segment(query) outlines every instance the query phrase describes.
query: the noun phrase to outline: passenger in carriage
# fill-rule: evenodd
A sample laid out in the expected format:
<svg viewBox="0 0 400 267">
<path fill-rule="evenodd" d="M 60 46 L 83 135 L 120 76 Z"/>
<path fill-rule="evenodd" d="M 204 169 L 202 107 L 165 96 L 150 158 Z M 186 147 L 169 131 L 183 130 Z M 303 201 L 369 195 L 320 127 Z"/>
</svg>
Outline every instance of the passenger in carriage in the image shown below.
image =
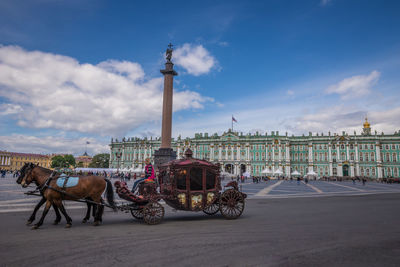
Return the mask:
<svg viewBox="0 0 400 267">
<path fill-rule="evenodd" d="M 152 166 L 150 158 L 146 158 L 145 161 L 145 168 L 144 177 L 136 180 L 134 183 L 131 191 L 134 192 L 136 190 L 140 183 L 144 182 L 147 178 L 148 181 L 154 181 L 155 179 L 155 174 L 154 167 Z"/>
</svg>

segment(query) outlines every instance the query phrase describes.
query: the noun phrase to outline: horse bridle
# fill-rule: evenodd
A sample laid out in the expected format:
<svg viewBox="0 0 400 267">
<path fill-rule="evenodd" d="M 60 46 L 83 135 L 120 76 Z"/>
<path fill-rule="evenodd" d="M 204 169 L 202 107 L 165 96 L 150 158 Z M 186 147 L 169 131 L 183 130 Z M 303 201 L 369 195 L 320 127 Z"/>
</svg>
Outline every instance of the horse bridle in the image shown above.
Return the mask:
<svg viewBox="0 0 400 267">
<path fill-rule="evenodd" d="M 22 177 L 21 184 L 24 188 L 25 187 L 27 186 L 24 180 L 26 180 L 26 176 L 31 173 L 35 166 L 35 164 L 31 163 L 29 163 L 27 167 L 22 171 L 20 176 Z"/>
</svg>

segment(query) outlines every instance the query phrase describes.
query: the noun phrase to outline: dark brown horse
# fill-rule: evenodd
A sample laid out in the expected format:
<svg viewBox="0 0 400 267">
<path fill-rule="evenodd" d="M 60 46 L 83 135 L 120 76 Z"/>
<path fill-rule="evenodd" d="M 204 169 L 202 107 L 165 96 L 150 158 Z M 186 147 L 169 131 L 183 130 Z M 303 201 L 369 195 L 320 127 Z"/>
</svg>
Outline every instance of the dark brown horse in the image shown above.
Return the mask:
<svg viewBox="0 0 400 267">
<path fill-rule="evenodd" d="M 79 175 L 79 181 L 77 185 L 72 187 L 64 188 L 57 186 L 56 180 L 57 177 L 48 180 L 52 172 L 51 170 L 29 163 L 25 168 L 21 169 L 21 185 L 26 188 L 30 183 L 34 182 L 39 186 L 43 186 L 48 182 L 47 187 L 45 186 L 43 191 L 43 195 L 46 200 L 46 205 L 41 218 L 33 227 L 33 229 L 39 228 L 42 224 L 51 206 L 53 205 L 57 207 L 65 217 L 67 221 L 66 227 L 71 227 L 72 219 L 68 216 L 62 202 L 64 200 L 90 199 L 97 203 L 94 225 L 99 225 L 102 220 L 102 215 L 104 208 L 101 196 L 107 187 L 107 195 L 106 193 L 107 200 L 110 206 L 115 207 L 112 185 L 110 181 L 101 177 L 92 175 L 88 176 Z"/>
<path fill-rule="evenodd" d="M 36 214 L 40 207 L 46 202 L 46 198 L 44 197 L 42 192 L 40 192 L 42 196 L 41 200 L 39 201 L 35 207 L 33 212 L 27 221 L 26 225 L 31 225 L 34 220 L 35 220 Z M 87 211 L 82 223 L 86 223 L 90 218 L 90 215 L 92 209 L 93 211 L 92 216 L 95 217 L 96 206 L 90 203 L 87 203 Z M 52 205 L 54 209 L 56 214 L 56 218 L 53 224 L 56 225 L 61 221 L 61 216 L 58 208 L 56 205 Z M 20 173 L 24 173 L 25 169 L 30 165 L 26 164 L 21 168 Z M 16 181 L 19 184 L 21 184 L 23 176 L 21 174 Z"/>
</svg>

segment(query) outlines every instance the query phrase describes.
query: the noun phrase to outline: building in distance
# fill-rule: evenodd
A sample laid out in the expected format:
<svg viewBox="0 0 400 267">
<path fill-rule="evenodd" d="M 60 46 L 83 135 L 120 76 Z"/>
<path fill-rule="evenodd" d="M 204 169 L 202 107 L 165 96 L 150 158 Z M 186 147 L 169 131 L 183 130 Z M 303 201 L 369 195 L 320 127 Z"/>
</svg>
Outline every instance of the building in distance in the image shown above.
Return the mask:
<svg viewBox="0 0 400 267">
<path fill-rule="evenodd" d="M 258 132 L 254 134 L 246 134 L 228 131 L 221 135 L 204 133 L 195 134 L 194 138 L 178 138 L 172 140 L 172 147 L 177 153 L 177 158 L 182 158 L 185 150 L 189 148 L 193 151 L 194 157 L 208 160 L 221 165 L 221 170 L 238 176 L 248 171 L 252 176 L 262 176 L 265 169 L 272 173 L 279 169 L 286 177 L 290 177 L 291 173 L 297 170 L 302 176 L 313 170 L 319 176 L 364 176 L 372 178 L 399 177 L 400 159 L 400 131 L 392 134 L 372 133 L 370 124 L 366 117 L 361 134 L 351 134 L 344 132 L 340 134 L 313 134 L 297 136 L 280 135 L 278 131 L 262 134 Z M 122 141 L 111 139 L 110 168 L 130 168 L 143 167 L 145 158 L 154 156 L 154 151 L 160 148 L 160 139 L 123 138 Z"/>
</svg>

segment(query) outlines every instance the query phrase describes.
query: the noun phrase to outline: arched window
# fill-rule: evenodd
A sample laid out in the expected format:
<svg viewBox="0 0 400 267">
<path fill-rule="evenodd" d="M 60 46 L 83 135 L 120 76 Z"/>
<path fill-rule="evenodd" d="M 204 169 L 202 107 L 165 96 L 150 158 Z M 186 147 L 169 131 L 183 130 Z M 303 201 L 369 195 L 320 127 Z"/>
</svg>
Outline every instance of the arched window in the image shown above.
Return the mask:
<svg viewBox="0 0 400 267">
<path fill-rule="evenodd" d="M 360 159 L 358 160 L 363 161 L 363 154 L 364 153 L 360 152 L 360 157 L 359 155 Z"/>
<path fill-rule="evenodd" d="M 368 149 L 368 145 L 366 143 L 364 146 L 365 149 Z"/>
<path fill-rule="evenodd" d="M 371 151 L 373 148 L 373 144 L 371 144 L 370 147 Z"/>
<path fill-rule="evenodd" d="M 354 148 L 353 144 L 350 144 L 350 149 L 354 149 Z"/>
<path fill-rule="evenodd" d="M 344 145 L 342 143 L 341 148 L 342 149 L 344 149 Z"/>
<path fill-rule="evenodd" d="M 342 160 L 346 160 L 346 157 L 344 152 L 341 153 L 341 158 Z"/>
<path fill-rule="evenodd" d="M 390 157 L 389 153 L 386 153 L 386 161 L 389 162 L 390 161 Z"/>
<path fill-rule="evenodd" d="M 396 153 L 393 153 L 392 156 L 392 160 L 393 162 L 397 162 L 397 157 Z"/>
<path fill-rule="evenodd" d="M 375 156 L 374 152 L 371 152 L 371 161 L 375 161 Z"/>
<path fill-rule="evenodd" d="M 369 169 L 367 167 L 366 171 L 366 175 L 369 176 Z"/>
<path fill-rule="evenodd" d="M 350 160 L 354 160 L 354 153 L 352 151 L 350 154 Z"/>
<path fill-rule="evenodd" d="M 398 169 L 396 166 L 394 169 L 394 176 L 397 177 L 398 175 Z"/>
<path fill-rule="evenodd" d="M 365 156 L 365 161 L 369 161 L 369 155 L 366 151 Z"/>
</svg>

